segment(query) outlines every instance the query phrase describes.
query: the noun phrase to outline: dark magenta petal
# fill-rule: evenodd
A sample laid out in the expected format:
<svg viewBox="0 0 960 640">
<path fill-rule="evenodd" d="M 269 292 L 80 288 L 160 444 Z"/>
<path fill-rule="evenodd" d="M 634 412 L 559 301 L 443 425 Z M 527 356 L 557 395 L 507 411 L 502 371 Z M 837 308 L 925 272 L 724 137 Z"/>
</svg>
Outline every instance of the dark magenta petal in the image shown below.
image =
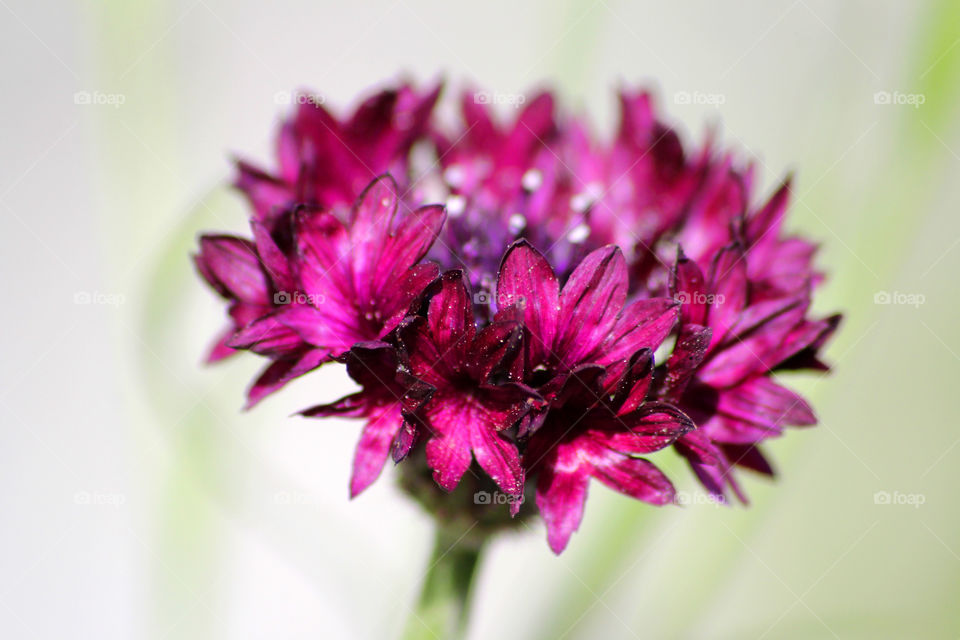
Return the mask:
<svg viewBox="0 0 960 640">
<path fill-rule="evenodd" d="M 199 270 L 208 282 L 224 297 L 237 299 L 252 304 L 267 305 L 271 304 L 269 283 L 260 262 L 255 246 L 247 240 L 231 236 L 221 235 L 207 235 L 200 238 L 200 252 L 195 259 Z"/>
<path fill-rule="evenodd" d="M 604 382 L 606 394 L 614 393 L 610 404 L 617 414 L 629 413 L 638 409 L 645 402 L 653 380 L 654 362 L 654 355 L 650 348 L 644 347 L 636 352 L 629 360 L 621 375 L 614 381 L 610 379 L 610 375 L 616 375 L 616 368 L 607 367 L 607 378 Z"/>
<path fill-rule="evenodd" d="M 530 366 L 535 366 L 548 360 L 557 332 L 559 305 L 559 285 L 551 267 L 545 258 L 523 239 L 510 246 L 503 258 L 500 268 L 497 289 L 497 304 L 503 308 L 515 305 L 523 311 L 523 318 L 530 335 L 528 346 Z"/>
<path fill-rule="evenodd" d="M 592 434 L 605 447 L 622 453 L 642 455 L 662 449 L 672 444 L 680 437 L 693 430 L 694 426 L 691 420 L 679 410 L 671 405 L 656 403 L 649 403 L 643 407 L 630 413 L 622 414 L 610 420 L 607 427 Z"/>
<path fill-rule="evenodd" d="M 294 379 L 312 370 L 329 361 L 328 354 L 321 350 L 312 349 L 305 352 L 302 356 L 275 361 L 264 370 L 260 374 L 248 391 L 248 401 L 245 408 L 251 409 L 268 395 L 278 390 Z"/>
<path fill-rule="evenodd" d="M 296 283 L 289 259 L 280 249 L 271 235 L 269 229 L 259 221 L 251 220 L 251 226 L 257 251 L 260 257 L 261 265 L 278 291 L 291 291 L 295 289 Z"/>
<path fill-rule="evenodd" d="M 553 97 L 548 93 L 541 93 L 533 98 L 524 108 L 510 133 L 507 137 L 500 152 L 499 161 L 501 165 L 519 165 L 523 163 L 534 148 L 544 145 L 554 129 L 553 110 Z"/>
<path fill-rule="evenodd" d="M 401 276 L 388 288 L 381 293 L 381 301 L 379 308 L 372 311 L 375 321 L 382 322 L 378 338 L 384 338 L 397 327 L 404 318 L 418 307 L 428 289 L 439 277 L 439 267 L 433 263 L 425 263 L 414 266 Z"/>
<path fill-rule="evenodd" d="M 747 268 L 742 249 L 736 244 L 720 250 L 712 263 L 708 288 L 710 293 L 708 317 L 710 326 L 713 331 L 713 346 L 722 343 L 731 327 L 736 324 L 747 302 L 748 287 Z"/>
<path fill-rule="evenodd" d="M 369 412 L 368 421 L 363 430 L 355 452 L 350 488 L 350 496 L 354 498 L 377 479 L 389 454 L 390 450 L 403 422 L 399 400 L 393 404 L 381 406 Z"/>
<path fill-rule="evenodd" d="M 672 298 L 651 298 L 634 301 L 626 308 L 618 319 L 610 334 L 605 340 L 599 356 L 596 361 L 601 364 L 609 364 L 629 357 L 634 353 L 642 349 L 656 350 L 672 331 L 677 324 L 680 305 Z"/>
<path fill-rule="evenodd" d="M 799 343 L 788 339 L 801 322 L 806 310 L 805 306 L 792 306 L 762 324 L 745 336 L 737 336 L 736 341 L 711 357 L 698 374 L 701 380 L 717 388 L 730 387 L 752 376 L 770 371 L 783 358 L 777 359 L 779 353 L 783 353 L 783 346 L 789 343 L 795 348 L 800 348 Z"/>
<path fill-rule="evenodd" d="M 506 438 L 503 434 L 487 428 L 473 428 L 470 432 L 471 447 L 475 458 L 477 462 L 503 491 L 511 495 L 520 496 L 523 491 L 523 472 L 516 444 Z"/>
<path fill-rule="evenodd" d="M 748 219 L 746 227 L 746 235 L 748 239 L 748 245 L 751 256 L 761 260 L 766 257 L 766 247 L 777 243 L 781 226 L 790 200 L 792 176 L 788 176 L 782 184 L 763 206 Z"/>
<path fill-rule="evenodd" d="M 775 475 L 775 470 L 757 445 L 746 445 L 724 444 L 721 446 L 728 460 L 733 464 L 756 472 L 771 477 Z"/>
<path fill-rule="evenodd" d="M 816 424 L 816 418 L 809 404 L 799 395 L 781 386 L 764 376 L 754 378 L 742 384 L 719 393 L 716 411 L 732 419 L 767 427 L 771 429 L 784 426 L 807 426 Z"/>
<path fill-rule="evenodd" d="M 651 98 L 647 92 L 624 92 L 619 93 L 621 113 L 618 137 L 622 143 L 634 145 L 646 145 L 650 140 L 655 122 L 654 117 Z"/>
<path fill-rule="evenodd" d="M 236 349 L 247 349 L 259 354 L 271 356 L 286 355 L 307 346 L 299 334 L 278 319 L 278 314 L 274 313 L 258 319 L 237 331 L 227 342 L 227 346 Z"/>
<path fill-rule="evenodd" d="M 290 185 L 243 161 L 238 161 L 237 166 L 237 176 L 233 184 L 247 197 L 254 211 L 253 219 L 270 226 L 280 213 L 287 208 L 293 199 L 293 192 Z"/>
<path fill-rule="evenodd" d="M 298 270 L 297 274 L 303 294 L 313 297 L 315 301 L 343 303 L 356 298 L 349 260 L 350 246 L 347 231 L 339 220 L 330 213 L 315 209 L 301 208 L 294 215 L 295 237 L 298 254 Z"/>
<path fill-rule="evenodd" d="M 431 419 L 432 424 L 441 423 L 446 430 L 432 437 L 426 444 L 426 458 L 428 466 L 434 471 L 433 477 L 439 486 L 448 492 L 453 490 L 469 467 L 472 458 L 471 449 L 471 429 L 467 420 L 471 417 L 462 413 L 455 413 L 453 407 L 438 407 Z"/>
<path fill-rule="evenodd" d="M 466 364 L 473 379 L 486 383 L 491 381 L 492 376 L 504 378 L 509 377 L 512 369 L 512 361 L 518 356 L 521 344 L 522 334 L 522 327 L 519 323 L 507 321 L 499 321 L 490 324 L 479 333 L 470 348 Z"/>
<path fill-rule="evenodd" d="M 391 455 L 395 463 L 399 463 L 407 457 L 419 438 L 419 431 L 415 425 L 409 420 L 404 420 L 393 443 L 391 451 Z"/>
<path fill-rule="evenodd" d="M 671 293 L 675 299 L 682 303 L 681 312 L 681 324 L 707 325 L 707 307 L 708 293 L 704 275 L 696 263 L 684 255 L 681 249 L 678 249 L 678 256 L 671 277 Z"/>
<path fill-rule="evenodd" d="M 292 330 L 305 342 L 316 347 L 329 350 L 333 357 L 338 357 L 350 349 L 352 345 L 369 337 L 356 323 L 356 316 L 331 300 L 317 307 L 304 304 L 292 304 L 282 307 L 272 316 L 276 321 Z"/>
<path fill-rule="evenodd" d="M 472 303 L 461 271 L 448 271 L 441 276 L 441 289 L 430 301 L 427 318 L 427 326 L 441 356 L 447 362 L 459 361 L 463 356 L 464 350 L 472 343 L 475 332 Z"/>
<path fill-rule="evenodd" d="M 233 326 L 230 326 L 219 335 L 213 346 L 208 353 L 205 362 L 211 364 L 221 361 L 235 354 L 236 350 L 228 346 L 229 340 L 233 337 L 235 330 Z"/>
<path fill-rule="evenodd" d="M 688 383 L 702 363 L 711 342 L 712 332 L 710 328 L 694 324 L 684 324 L 677 337 L 673 351 L 666 364 L 666 373 L 663 384 L 663 397 L 675 401 L 681 397 Z"/>
<path fill-rule="evenodd" d="M 627 288 L 626 264 L 622 253 L 618 247 L 608 246 L 590 253 L 571 274 L 560 295 L 561 323 L 558 332 L 555 349 L 556 355 L 569 365 L 581 362 L 584 357 L 594 352 L 609 335 L 626 300 Z"/>
<path fill-rule="evenodd" d="M 548 544 L 555 554 L 559 554 L 565 549 L 573 532 L 578 529 L 583 516 L 589 481 L 589 468 L 582 463 L 575 447 L 563 445 L 557 448 L 553 458 L 543 468 L 539 475 L 536 494 L 536 503 L 547 529 Z"/>
<path fill-rule="evenodd" d="M 633 458 L 608 449 L 601 458 L 594 457 L 591 475 L 610 488 L 639 500 L 656 505 L 663 505 L 673 502 L 675 495 L 673 484 L 654 464 L 642 458 Z"/>
</svg>

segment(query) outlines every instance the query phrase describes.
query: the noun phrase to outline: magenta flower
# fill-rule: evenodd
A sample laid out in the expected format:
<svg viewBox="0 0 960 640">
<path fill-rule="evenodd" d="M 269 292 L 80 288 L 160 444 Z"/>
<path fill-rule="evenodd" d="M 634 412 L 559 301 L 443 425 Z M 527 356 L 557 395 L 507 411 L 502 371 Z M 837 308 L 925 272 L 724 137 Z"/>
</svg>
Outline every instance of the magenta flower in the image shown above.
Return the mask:
<svg viewBox="0 0 960 640">
<path fill-rule="evenodd" d="M 407 84 L 380 91 L 363 101 L 350 116 L 338 119 L 324 108 L 322 97 L 305 92 L 294 94 L 296 105 L 293 115 L 281 124 L 276 144 L 277 170 L 272 174 L 244 161 L 238 161 L 238 174 L 235 184 L 247 197 L 252 207 L 252 217 L 272 230 L 282 216 L 300 204 L 341 210 L 349 207 L 372 179 L 386 172 L 401 180 L 407 176 L 408 155 L 413 144 L 423 135 L 440 90 L 440 85 L 421 94 Z"/>
<path fill-rule="evenodd" d="M 791 362 L 805 352 L 815 352 L 834 331 L 840 318 L 836 316 L 822 320 L 808 320 L 809 293 L 806 289 L 792 295 L 769 299 L 753 295 L 745 254 L 740 245 L 732 244 L 716 253 L 706 277 L 696 263 L 680 253 L 675 268 L 672 289 L 682 304 L 680 337 L 667 365 L 662 395 L 676 402 L 698 423 L 698 431 L 679 440 L 678 449 L 688 460 L 708 491 L 722 498 L 728 485 L 743 501 L 747 501 L 730 471 L 735 464 L 771 476 L 773 471 L 758 446 L 763 440 L 780 435 L 784 426 L 807 426 L 817 423 L 812 409 L 803 398 L 773 381 L 771 375 L 778 370 L 792 368 Z"/>
<path fill-rule="evenodd" d="M 421 93 L 405 85 L 377 93 L 341 119 L 304 94 L 280 129 L 273 174 L 241 162 L 237 185 L 250 200 L 252 238 L 203 235 L 195 262 L 202 276 L 228 303 L 229 326 L 214 344 L 211 361 L 245 349 L 269 361 L 249 391 L 250 405 L 321 364 L 341 362 L 360 390 L 302 412 L 309 417 L 349 416 L 365 422 L 355 454 L 349 494 L 355 497 L 375 481 L 392 453 L 403 485 L 448 528 L 459 526 L 481 537 L 540 512 L 551 549 L 560 554 L 581 522 L 591 478 L 629 497 L 659 506 L 675 502 L 675 486 L 656 465 L 656 452 L 671 446 L 685 458 L 707 492 L 747 499 L 734 468 L 773 475 L 761 445 L 791 427 L 816 423 L 811 405 L 774 378 L 782 370 L 824 370 L 819 353 L 840 319 L 810 317 L 811 299 L 823 276 L 813 269 L 814 243 L 782 232 L 789 201 L 789 179 L 766 200 L 755 197 L 754 171 L 711 139 L 699 148 L 685 146 L 676 130 L 658 118 L 650 94 L 624 90 L 619 97 L 619 126 L 608 140 L 593 134 L 583 120 L 564 114 L 547 91 L 519 101 L 514 118 L 497 118 L 483 93 L 468 91 L 460 96 L 460 123 L 445 125 L 432 116 L 440 87 Z M 480 501 L 492 491 L 508 499 Z"/>
<path fill-rule="evenodd" d="M 452 270 L 443 276 L 440 291 L 431 299 L 426 317 L 413 317 L 401 334 L 401 344 L 412 374 L 432 388 L 432 394 L 420 412 L 427 431 L 426 460 L 439 486 L 448 491 L 455 487 L 469 467 L 472 454 L 479 465 L 504 492 L 518 497 L 522 492 L 524 479 L 517 444 L 503 433 L 540 402 L 537 394 L 511 378 L 510 360 L 516 358 L 520 343 L 520 324 L 510 321 L 493 322 L 477 332 L 470 296 L 461 273 Z"/>
</svg>

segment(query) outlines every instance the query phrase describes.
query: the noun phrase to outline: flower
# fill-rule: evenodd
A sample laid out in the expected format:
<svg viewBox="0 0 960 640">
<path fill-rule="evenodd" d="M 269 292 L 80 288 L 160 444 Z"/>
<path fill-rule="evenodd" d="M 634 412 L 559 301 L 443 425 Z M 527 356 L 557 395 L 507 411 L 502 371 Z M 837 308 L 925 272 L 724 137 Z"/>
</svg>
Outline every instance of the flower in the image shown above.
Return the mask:
<svg viewBox="0 0 960 640">
<path fill-rule="evenodd" d="M 549 545 L 556 554 L 562 552 L 582 518 L 589 480 L 593 478 L 621 493 L 652 504 L 661 505 L 672 502 L 675 495 L 673 484 L 653 463 L 639 456 L 663 449 L 694 428 L 692 421 L 677 408 L 667 403 L 646 401 L 653 374 L 653 353 L 644 347 L 632 357 L 622 376 L 611 375 L 609 370 L 597 365 L 582 365 L 567 378 L 545 416 L 542 424 L 531 436 L 523 459 L 528 472 L 538 476 L 536 488 L 537 505 L 547 525 Z"/>
<path fill-rule="evenodd" d="M 296 93 L 297 104 L 292 116 L 282 122 L 276 141 L 277 170 L 271 173 L 242 160 L 238 161 L 235 184 L 246 196 L 252 206 L 252 217 L 272 230 L 295 205 L 306 204 L 325 209 L 341 209 L 350 207 L 358 195 L 372 179 L 387 172 L 399 180 L 406 176 L 409 151 L 416 140 L 423 135 L 440 90 L 440 85 L 421 93 L 406 83 L 376 93 L 362 101 L 349 117 L 337 118 L 324 108 L 322 99 L 308 92 Z"/>
<path fill-rule="evenodd" d="M 721 499 L 747 499 L 735 468 L 773 475 L 762 444 L 791 427 L 816 423 L 811 405 L 775 378 L 783 370 L 826 370 L 819 354 L 839 323 L 839 316 L 815 317 L 809 310 L 823 275 L 814 269 L 815 244 L 783 230 L 792 188 L 789 177 L 766 199 L 756 198 L 755 170 L 711 136 L 701 147 L 686 146 L 675 129 L 658 118 L 651 94 L 625 89 L 619 93 L 619 124 L 609 140 L 595 135 L 584 119 L 563 113 L 549 91 L 525 98 L 513 118 L 499 119 L 478 92 L 465 91 L 459 97 L 460 121 L 451 125 L 432 116 L 440 86 L 423 92 L 404 84 L 378 92 L 345 117 L 336 117 L 316 99 L 300 100 L 279 130 L 275 173 L 240 161 L 237 185 L 250 202 L 251 238 L 215 234 L 202 236 L 195 262 L 201 275 L 228 303 L 229 325 L 213 346 L 211 361 L 245 349 L 269 361 L 249 391 L 248 406 L 322 364 L 343 363 L 359 390 L 301 412 L 311 418 L 348 417 L 365 421 L 354 456 L 349 495 L 357 496 L 377 479 L 390 455 L 402 470 L 403 486 L 441 520 L 474 521 L 483 536 L 540 512 L 551 550 L 560 554 L 581 522 L 591 479 L 648 504 L 674 503 L 675 486 L 656 465 L 656 452 L 671 447 L 684 457 L 706 490 Z M 486 497 L 466 503 L 470 490 Z M 490 490 L 509 498 L 493 501 Z M 523 500 L 535 494 L 535 509 Z"/>
<path fill-rule="evenodd" d="M 672 287 L 675 296 L 682 301 L 680 338 L 666 367 L 662 396 L 675 401 L 696 421 L 699 430 L 680 440 L 677 445 L 709 492 L 723 499 L 728 485 L 743 501 L 747 501 L 730 470 L 736 464 L 771 476 L 774 472 L 757 445 L 765 440 L 780 435 L 784 426 L 807 426 L 817 423 L 812 409 L 802 397 L 775 382 L 772 376 L 805 350 L 816 350 L 835 330 L 840 317 L 808 320 L 809 290 L 770 299 L 754 295 L 748 275 L 747 254 L 737 242 L 717 251 L 707 275 L 681 251 L 676 262 Z"/>
</svg>

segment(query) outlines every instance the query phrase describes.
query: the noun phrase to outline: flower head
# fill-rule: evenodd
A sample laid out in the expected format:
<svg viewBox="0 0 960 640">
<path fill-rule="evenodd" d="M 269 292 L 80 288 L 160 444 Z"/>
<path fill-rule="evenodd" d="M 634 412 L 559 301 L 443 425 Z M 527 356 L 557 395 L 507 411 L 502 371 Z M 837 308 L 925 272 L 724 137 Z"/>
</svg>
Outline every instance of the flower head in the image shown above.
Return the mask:
<svg viewBox="0 0 960 640">
<path fill-rule="evenodd" d="M 624 89 L 619 96 L 619 126 L 607 141 L 593 134 L 584 120 L 562 113 L 548 91 L 528 97 L 512 118 L 500 119 L 481 94 L 469 90 L 460 96 L 460 123 L 446 126 L 431 115 L 440 88 L 423 91 L 404 85 L 378 92 L 345 117 L 336 117 L 317 100 L 300 101 L 278 134 L 276 170 L 271 173 L 241 161 L 237 185 L 250 201 L 252 238 L 203 235 L 195 264 L 203 277 L 228 303 L 229 327 L 214 344 L 211 361 L 245 349 L 269 360 L 250 390 L 250 405 L 321 364 L 341 362 L 360 390 L 302 412 L 309 417 L 347 416 L 366 421 L 354 457 L 351 497 L 370 487 L 391 455 L 411 481 L 404 485 L 441 518 L 501 509 L 504 517 L 483 515 L 484 528 L 506 526 L 534 511 L 520 506 L 529 493 L 546 523 L 550 548 L 559 554 L 581 522 L 590 479 L 655 506 L 674 502 L 674 485 L 655 464 L 656 451 L 674 446 L 711 494 L 746 499 L 734 468 L 774 473 L 760 446 L 789 426 L 810 426 L 817 421 L 809 404 L 774 378 L 783 369 L 826 369 L 818 355 L 840 317 L 812 318 L 809 309 L 822 275 L 813 269 L 814 243 L 783 231 L 790 193 L 789 178 L 767 199 L 757 199 L 754 171 L 713 139 L 694 149 L 657 116 L 651 95 Z M 504 493 L 510 507 L 461 503 L 465 486 Z"/>
</svg>

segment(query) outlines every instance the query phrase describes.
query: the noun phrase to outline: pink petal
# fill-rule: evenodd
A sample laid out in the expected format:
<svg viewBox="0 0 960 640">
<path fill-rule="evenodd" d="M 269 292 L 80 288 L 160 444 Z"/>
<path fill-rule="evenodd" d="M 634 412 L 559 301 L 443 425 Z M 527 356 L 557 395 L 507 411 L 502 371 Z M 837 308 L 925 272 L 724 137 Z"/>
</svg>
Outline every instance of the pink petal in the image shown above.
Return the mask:
<svg viewBox="0 0 960 640">
<path fill-rule="evenodd" d="M 558 333 L 555 352 L 570 366 L 577 364 L 594 351 L 610 333 L 625 302 L 627 291 L 627 274 L 625 261 L 619 247 L 609 246 L 591 252 L 578 266 L 571 275 L 560 294 L 561 324 Z"/>
<path fill-rule="evenodd" d="M 617 321 L 610 334 L 605 340 L 597 362 L 601 364 L 609 364 L 615 361 L 627 358 L 641 349 L 645 348 L 655 351 L 672 331 L 678 320 L 679 305 L 675 300 L 668 298 L 639 299 L 628 306 Z"/>
<path fill-rule="evenodd" d="M 660 505 L 671 503 L 676 495 L 672 482 L 652 463 L 642 458 L 633 458 L 609 450 L 602 461 L 595 461 L 591 472 L 592 476 L 616 491 L 651 504 Z"/>
<path fill-rule="evenodd" d="M 707 301 L 710 305 L 708 313 L 709 325 L 713 331 L 713 346 L 721 344 L 731 327 L 736 324 L 746 304 L 748 291 L 747 267 L 743 252 L 739 246 L 734 245 L 722 249 L 714 259 L 711 267 L 709 291 L 713 298 Z"/>
<path fill-rule="evenodd" d="M 497 287 L 497 304 L 502 308 L 517 304 L 522 310 L 525 324 L 530 333 L 529 349 L 531 366 L 543 363 L 547 360 L 556 335 L 559 309 L 559 285 L 551 267 L 545 258 L 525 240 L 519 240 L 509 247 L 501 263 Z"/>
<path fill-rule="evenodd" d="M 264 369 L 248 391 L 248 399 L 245 409 L 251 409 L 268 395 L 278 390 L 294 379 L 314 369 L 328 361 L 328 353 L 322 350 L 313 349 L 306 352 L 301 357 L 284 360 L 279 360 Z"/>
<path fill-rule="evenodd" d="M 470 439 L 474 457 L 478 463 L 504 492 L 519 497 L 523 491 L 524 474 L 520 464 L 520 459 L 516 444 L 511 441 L 503 435 L 484 425 L 470 425 Z"/>
<path fill-rule="evenodd" d="M 363 430 L 355 453 L 350 488 L 351 497 L 355 497 L 373 483 L 379 475 L 388 456 L 395 438 L 400 430 L 403 420 L 400 409 L 400 402 L 378 407 L 370 411 L 368 421 Z"/>
<path fill-rule="evenodd" d="M 558 556 L 566 547 L 573 532 L 578 529 L 582 519 L 589 481 L 588 469 L 578 461 L 575 448 L 559 445 L 555 454 L 556 458 L 545 465 L 539 474 L 536 493 L 536 502 L 547 529 L 549 547 Z"/>
<path fill-rule="evenodd" d="M 195 259 L 198 268 L 207 281 L 225 297 L 237 299 L 251 304 L 270 305 L 270 287 L 254 245 L 248 240 L 226 235 L 207 235 L 200 238 L 200 252 Z"/>
</svg>

